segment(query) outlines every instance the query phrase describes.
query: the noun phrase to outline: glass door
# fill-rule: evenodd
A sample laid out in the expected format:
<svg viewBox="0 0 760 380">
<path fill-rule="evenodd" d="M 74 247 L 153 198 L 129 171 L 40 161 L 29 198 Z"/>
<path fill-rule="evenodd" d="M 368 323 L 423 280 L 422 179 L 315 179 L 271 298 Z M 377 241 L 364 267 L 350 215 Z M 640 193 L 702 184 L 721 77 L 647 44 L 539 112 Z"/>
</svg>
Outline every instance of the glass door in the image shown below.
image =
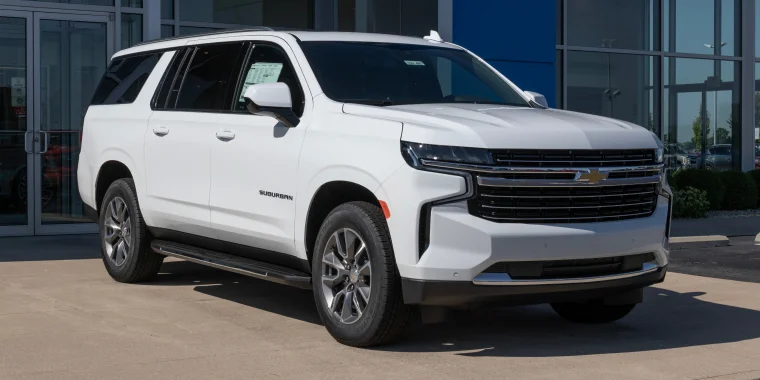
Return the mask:
<svg viewBox="0 0 760 380">
<path fill-rule="evenodd" d="M 3 11 L 0 15 L 0 236 L 34 234 L 34 203 L 30 201 L 33 195 L 33 187 L 30 181 L 33 177 L 33 126 L 31 114 L 31 95 L 33 51 L 33 20 L 31 12 Z"/>
<path fill-rule="evenodd" d="M 77 183 L 76 173 L 81 144 L 83 119 L 93 93 L 106 68 L 113 49 L 113 26 L 108 16 L 39 13 L 34 12 L 35 43 L 34 78 L 34 133 L 40 140 L 34 159 L 35 234 L 47 234 L 96 232 L 98 227 L 86 218 Z"/>
</svg>

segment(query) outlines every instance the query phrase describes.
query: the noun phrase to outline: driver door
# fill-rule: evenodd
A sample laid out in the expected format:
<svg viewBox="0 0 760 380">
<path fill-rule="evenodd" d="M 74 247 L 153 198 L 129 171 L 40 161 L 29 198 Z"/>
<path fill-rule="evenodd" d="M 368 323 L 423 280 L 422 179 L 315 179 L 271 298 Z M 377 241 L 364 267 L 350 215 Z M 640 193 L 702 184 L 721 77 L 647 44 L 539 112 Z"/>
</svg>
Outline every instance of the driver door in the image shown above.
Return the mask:
<svg viewBox="0 0 760 380">
<path fill-rule="evenodd" d="M 250 56 L 244 66 L 235 96 L 237 102 L 232 113 L 224 116 L 225 125 L 217 129 L 217 137 L 211 147 L 211 169 L 210 204 L 211 223 L 218 239 L 260 249 L 281 253 L 295 254 L 294 231 L 296 184 L 299 156 L 307 123 L 304 114 L 304 108 L 310 106 L 310 97 L 304 95 L 303 80 L 292 64 L 295 60 L 289 48 L 270 41 L 254 41 Z M 248 111 L 242 95 L 247 87 L 253 84 L 276 82 L 287 83 L 291 91 L 294 111 L 301 119 L 296 128 L 290 128 L 270 116 L 253 115 Z"/>
</svg>

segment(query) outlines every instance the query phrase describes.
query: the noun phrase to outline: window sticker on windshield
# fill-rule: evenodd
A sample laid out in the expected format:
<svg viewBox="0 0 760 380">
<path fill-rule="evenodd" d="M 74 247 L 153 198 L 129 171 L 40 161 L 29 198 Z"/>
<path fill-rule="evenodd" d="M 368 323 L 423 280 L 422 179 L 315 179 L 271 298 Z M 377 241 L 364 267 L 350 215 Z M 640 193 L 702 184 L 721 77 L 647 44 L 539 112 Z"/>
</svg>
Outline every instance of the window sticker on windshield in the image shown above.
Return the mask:
<svg viewBox="0 0 760 380">
<path fill-rule="evenodd" d="M 421 61 L 415 61 L 405 60 L 405 63 L 410 66 L 425 66 L 425 63 Z"/>
<path fill-rule="evenodd" d="M 248 87 L 255 84 L 270 83 L 277 83 L 283 67 L 283 63 L 255 62 L 250 68 L 246 76 L 241 93 L 240 101 L 244 102 L 244 95 Z"/>
</svg>

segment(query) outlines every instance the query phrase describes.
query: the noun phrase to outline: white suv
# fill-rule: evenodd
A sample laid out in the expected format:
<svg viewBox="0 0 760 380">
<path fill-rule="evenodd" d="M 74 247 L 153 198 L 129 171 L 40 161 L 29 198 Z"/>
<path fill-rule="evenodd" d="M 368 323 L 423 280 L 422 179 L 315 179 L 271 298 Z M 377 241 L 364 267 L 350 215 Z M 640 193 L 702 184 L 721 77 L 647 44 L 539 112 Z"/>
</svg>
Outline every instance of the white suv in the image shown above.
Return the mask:
<svg viewBox="0 0 760 380">
<path fill-rule="evenodd" d="M 644 287 L 663 281 L 667 268 L 671 192 L 665 181 L 662 142 L 648 130 L 622 121 L 547 108 L 543 96 L 520 90 L 491 66 L 462 47 L 441 41 L 435 32 L 425 39 L 373 34 L 275 31 L 266 27 L 145 43 L 117 53 L 101 82 L 86 115 L 78 175 L 79 190 L 91 217 L 99 222 L 104 264 L 113 279 L 123 282 L 144 281 L 157 274 L 166 255 L 266 280 L 313 290 L 321 318 L 333 338 L 352 346 L 370 346 L 398 338 L 416 310 L 425 318 L 440 318 L 446 307 L 550 303 L 561 316 L 577 322 L 598 323 L 622 319 L 642 298 Z"/>
</svg>

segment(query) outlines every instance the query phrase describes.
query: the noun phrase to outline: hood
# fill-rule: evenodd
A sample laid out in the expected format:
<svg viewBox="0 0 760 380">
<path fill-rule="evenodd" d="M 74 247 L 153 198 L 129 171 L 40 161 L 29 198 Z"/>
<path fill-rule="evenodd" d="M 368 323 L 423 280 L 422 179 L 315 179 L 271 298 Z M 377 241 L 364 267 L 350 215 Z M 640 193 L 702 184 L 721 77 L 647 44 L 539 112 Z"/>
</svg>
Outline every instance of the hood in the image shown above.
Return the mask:
<svg viewBox="0 0 760 380">
<path fill-rule="evenodd" d="M 649 131 L 634 124 L 603 117 L 561 110 L 472 104 L 432 104 L 379 107 L 351 104 L 344 104 L 343 111 L 348 114 L 391 120 L 403 123 L 402 140 L 428 144 L 499 149 L 636 149 L 657 148 L 657 142 Z"/>
</svg>

